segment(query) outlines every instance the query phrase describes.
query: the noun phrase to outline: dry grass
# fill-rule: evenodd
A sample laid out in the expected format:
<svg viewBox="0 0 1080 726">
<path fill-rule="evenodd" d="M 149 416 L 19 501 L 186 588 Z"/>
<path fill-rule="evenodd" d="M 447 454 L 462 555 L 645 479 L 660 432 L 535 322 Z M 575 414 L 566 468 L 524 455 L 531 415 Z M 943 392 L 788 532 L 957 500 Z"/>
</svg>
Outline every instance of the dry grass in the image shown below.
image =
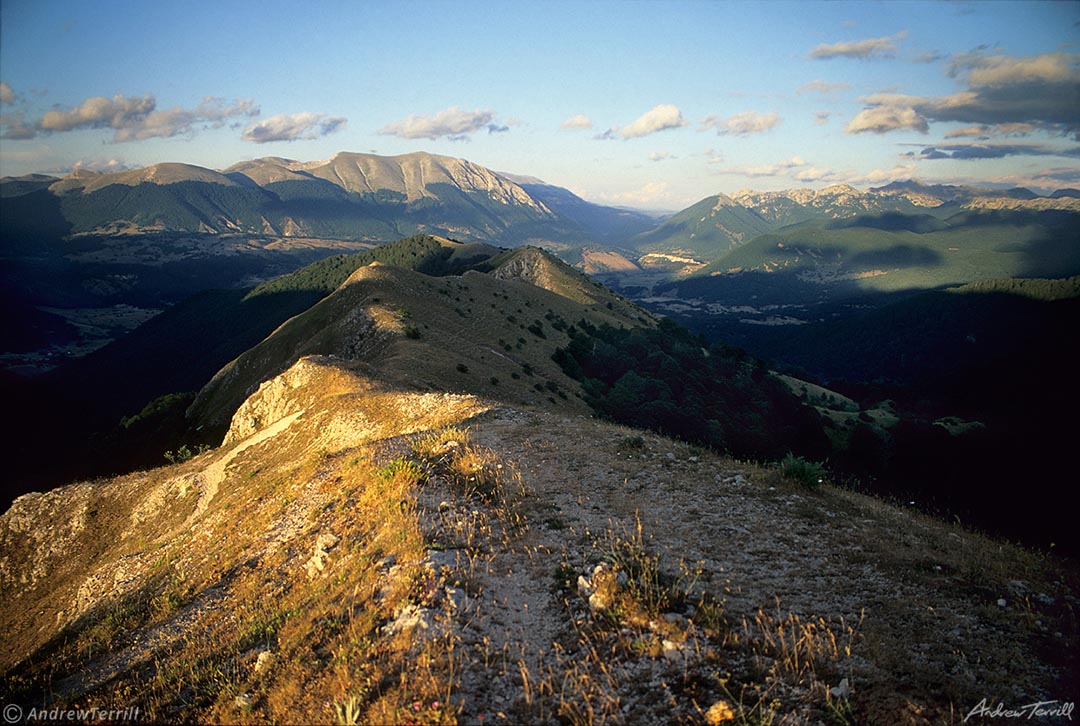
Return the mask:
<svg viewBox="0 0 1080 726">
<path fill-rule="evenodd" d="M 476 416 L 482 405 L 446 395 L 400 395 L 367 387 L 361 395 L 344 387 L 301 391 L 313 407 L 285 432 L 230 455 L 216 495 L 189 530 L 175 531 L 194 512 L 200 489 L 167 500 L 158 518 L 131 525 L 140 496 L 177 477 L 203 473 L 227 451 L 148 474 L 112 508 L 107 487 L 87 497 L 101 524 L 88 566 L 67 575 L 66 593 L 77 589 L 89 571 L 115 560 L 127 563 L 138 584 L 120 597 L 105 599 L 3 676 L 3 696 L 10 701 L 53 705 L 139 704 L 158 721 L 401 723 L 508 722 L 585 724 L 730 722 L 742 724 L 955 722 L 986 687 L 1008 703 L 1022 697 L 1005 690 L 1019 663 L 1036 651 L 1047 663 L 1068 662 L 1050 651 L 1076 641 L 1068 572 L 1054 561 L 827 485 L 811 492 L 771 470 L 725 460 L 618 427 L 504 410 Z M 859 579 L 867 617 L 834 594 L 850 576 Z M 981 650 L 972 636 L 992 632 L 1001 637 Z M 804 597 L 796 588 L 828 590 L 827 598 Z M 839 568 L 836 573 L 796 566 L 807 562 Z M 805 542 L 829 544 L 806 553 L 792 549 Z M 346 430 L 343 421 L 363 426 L 367 439 Z"/>
</svg>

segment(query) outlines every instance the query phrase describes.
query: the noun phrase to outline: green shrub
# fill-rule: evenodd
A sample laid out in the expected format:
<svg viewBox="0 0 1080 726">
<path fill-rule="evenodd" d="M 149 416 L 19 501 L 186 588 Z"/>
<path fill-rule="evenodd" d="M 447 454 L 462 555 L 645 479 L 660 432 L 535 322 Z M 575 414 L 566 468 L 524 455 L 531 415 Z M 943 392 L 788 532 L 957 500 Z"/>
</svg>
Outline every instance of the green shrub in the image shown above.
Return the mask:
<svg viewBox="0 0 1080 726">
<path fill-rule="evenodd" d="M 418 483 L 423 483 L 426 479 L 426 474 L 422 466 L 418 462 L 399 457 L 380 468 L 377 472 L 377 477 L 381 480 L 386 481 L 390 481 L 400 474 L 404 474 Z"/>
<path fill-rule="evenodd" d="M 826 481 L 826 473 L 822 463 L 809 461 L 800 456 L 795 455 L 789 452 L 780 463 L 780 470 L 784 477 L 810 488 L 816 488 Z"/>
</svg>

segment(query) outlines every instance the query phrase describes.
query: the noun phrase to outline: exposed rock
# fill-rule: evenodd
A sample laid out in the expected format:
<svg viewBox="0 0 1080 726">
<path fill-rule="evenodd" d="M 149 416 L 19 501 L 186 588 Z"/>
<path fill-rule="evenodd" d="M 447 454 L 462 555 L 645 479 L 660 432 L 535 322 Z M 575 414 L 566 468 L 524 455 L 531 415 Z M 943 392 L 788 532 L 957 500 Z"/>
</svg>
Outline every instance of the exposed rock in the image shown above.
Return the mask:
<svg viewBox="0 0 1080 726">
<path fill-rule="evenodd" d="M 834 697 L 844 699 L 849 698 L 852 692 L 849 682 L 847 678 L 843 678 L 836 687 L 830 688 L 830 694 Z"/>
<path fill-rule="evenodd" d="M 276 657 L 271 651 L 263 651 L 259 653 L 254 669 L 256 673 L 261 673 L 270 669 L 274 664 Z"/>
<path fill-rule="evenodd" d="M 309 578 L 314 578 L 323 572 L 326 566 L 330 551 L 338 544 L 340 538 L 330 532 L 322 533 L 317 537 L 312 557 L 305 564 L 305 569 Z"/>
</svg>

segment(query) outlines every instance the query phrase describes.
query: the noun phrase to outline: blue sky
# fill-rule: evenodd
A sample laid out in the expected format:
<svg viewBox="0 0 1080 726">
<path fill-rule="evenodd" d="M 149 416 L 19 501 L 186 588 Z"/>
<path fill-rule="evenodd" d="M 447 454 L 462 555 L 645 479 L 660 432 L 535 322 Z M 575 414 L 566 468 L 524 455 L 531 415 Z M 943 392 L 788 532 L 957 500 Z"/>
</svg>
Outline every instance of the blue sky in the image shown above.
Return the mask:
<svg viewBox="0 0 1080 726">
<path fill-rule="evenodd" d="M 219 169 L 263 155 L 315 161 L 345 150 L 391 155 L 419 151 L 463 157 L 492 169 L 536 176 L 598 202 L 674 210 L 717 192 L 850 183 L 861 188 L 914 177 L 931 182 L 1017 184 L 1044 190 L 1080 184 L 1080 2 L 536 2 L 209 2 L 1 0 L 0 19 L 0 174 L 62 173 L 76 167 L 117 169 L 175 160 Z"/>
</svg>

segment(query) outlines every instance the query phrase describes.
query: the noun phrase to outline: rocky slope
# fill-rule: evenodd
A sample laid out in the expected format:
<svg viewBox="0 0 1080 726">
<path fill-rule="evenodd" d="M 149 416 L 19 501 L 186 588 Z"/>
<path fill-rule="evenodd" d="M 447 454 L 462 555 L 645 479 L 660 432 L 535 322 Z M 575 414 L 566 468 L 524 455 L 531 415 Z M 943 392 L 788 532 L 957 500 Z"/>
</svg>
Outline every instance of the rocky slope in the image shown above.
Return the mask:
<svg viewBox="0 0 1080 726">
<path fill-rule="evenodd" d="M 1064 564 L 838 488 L 804 489 L 774 472 L 575 414 L 502 403 L 490 396 L 408 390 L 380 383 L 346 360 L 307 356 L 257 389 L 239 409 L 221 446 L 178 465 L 20 498 L 0 520 L 0 626 L 4 700 L 22 707 L 137 706 L 154 721 L 475 723 L 609 722 L 938 723 L 959 720 L 988 695 L 1007 706 L 1070 698 L 1076 672 L 1075 570 Z"/>
</svg>

